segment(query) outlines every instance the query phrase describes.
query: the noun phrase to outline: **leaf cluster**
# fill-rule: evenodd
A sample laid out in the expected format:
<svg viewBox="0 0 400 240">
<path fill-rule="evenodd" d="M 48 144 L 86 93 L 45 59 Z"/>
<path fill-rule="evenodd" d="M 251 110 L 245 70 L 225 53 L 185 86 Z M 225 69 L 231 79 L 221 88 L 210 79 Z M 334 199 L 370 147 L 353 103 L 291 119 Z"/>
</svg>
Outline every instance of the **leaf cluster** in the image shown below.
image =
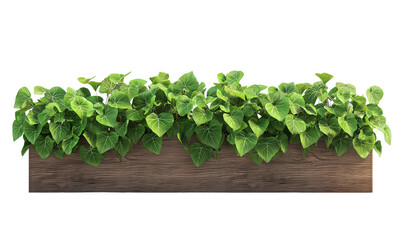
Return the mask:
<svg viewBox="0 0 400 240">
<path fill-rule="evenodd" d="M 300 143 L 305 155 L 323 138 L 327 147 L 341 156 L 352 146 L 363 159 L 374 149 L 380 155 L 382 150 L 381 141 L 376 139 L 375 129 L 383 132 L 385 141 L 390 145 L 391 139 L 391 132 L 381 109 L 378 105 L 383 96 L 383 90 L 377 86 L 370 87 L 366 93 L 366 97 L 356 94 L 356 86 L 339 82 L 329 90 L 327 84 L 334 76 L 326 73 L 316 74 L 319 79 L 314 83 L 283 83 L 276 87 L 261 85 L 242 86 L 240 82 L 244 74 L 240 71 L 233 71 L 226 74 L 217 74 L 218 81 L 209 89 L 190 72 L 183 75 L 175 82 L 171 82 L 167 73 L 160 72 L 157 76 L 150 78 L 150 82 L 142 79 L 125 80 L 129 74 L 111 74 L 99 83 L 91 78 L 77 78 L 81 83 L 87 86 L 79 89 L 53 87 L 49 89 L 40 86 L 34 87 L 34 94 L 39 95 L 38 101 L 34 101 L 29 90 L 25 87 L 21 88 L 17 94 L 14 107 L 18 109 L 13 124 L 13 135 L 14 141 L 22 136 L 24 140 L 23 155 L 31 144 L 42 158 L 46 158 L 53 152 L 55 156 L 62 158 L 78 149 L 83 162 L 98 167 L 104 158 L 104 153 L 113 150 L 117 153 L 120 160 L 140 141 L 147 150 L 160 155 L 164 135 L 178 138 L 196 166 L 200 166 L 212 157 L 217 158 L 225 141 L 241 156 L 247 154 L 258 165 L 276 158 L 287 151 L 289 143 Z M 89 145 L 81 144 L 84 139 Z"/>
</svg>

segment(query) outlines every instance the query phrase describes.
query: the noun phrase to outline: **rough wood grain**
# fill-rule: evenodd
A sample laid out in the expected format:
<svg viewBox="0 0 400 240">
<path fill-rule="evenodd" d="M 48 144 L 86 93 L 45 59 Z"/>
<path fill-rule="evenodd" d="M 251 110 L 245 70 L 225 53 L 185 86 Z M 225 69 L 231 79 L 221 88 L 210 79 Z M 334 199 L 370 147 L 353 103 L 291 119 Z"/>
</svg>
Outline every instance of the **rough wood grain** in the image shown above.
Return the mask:
<svg viewBox="0 0 400 240">
<path fill-rule="evenodd" d="M 290 144 L 288 152 L 268 164 L 256 165 L 246 156 L 239 158 L 232 149 L 225 145 L 217 160 L 211 159 L 199 168 L 194 167 L 189 156 L 177 139 L 164 138 L 162 150 L 160 155 L 156 155 L 147 151 L 141 144 L 136 145 L 120 163 L 114 152 L 108 152 L 105 159 L 97 169 L 82 162 L 77 151 L 61 160 L 52 155 L 46 159 L 41 159 L 32 147 L 29 152 L 29 192 L 36 192 L 372 192 L 372 153 L 365 159 L 361 159 L 353 149 L 339 158 L 332 152 L 326 149 L 325 145 L 322 141 L 303 159 L 300 144 Z"/>
</svg>

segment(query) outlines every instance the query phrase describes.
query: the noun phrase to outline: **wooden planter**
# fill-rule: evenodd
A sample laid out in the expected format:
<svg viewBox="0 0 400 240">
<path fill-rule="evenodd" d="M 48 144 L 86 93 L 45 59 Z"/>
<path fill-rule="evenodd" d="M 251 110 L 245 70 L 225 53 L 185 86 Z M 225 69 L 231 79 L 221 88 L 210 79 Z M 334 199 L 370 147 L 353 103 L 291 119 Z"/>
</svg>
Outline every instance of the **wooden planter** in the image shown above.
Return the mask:
<svg viewBox="0 0 400 240">
<path fill-rule="evenodd" d="M 188 153 L 184 151 L 183 147 L 176 138 L 172 139 L 164 137 L 161 154 L 157 155 L 148 151 L 140 144 L 136 145 L 120 163 L 114 151 L 107 152 L 103 161 L 98 168 L 87 165 L 80 158 L 77 151 L 61 160 L 52 155 L 42 160 L 32 147 L 29 152 L 29 192 L 36 192 L 372 192 L 372 153 L 365 159 L 360 158 L 354 149 L 350 149 L 349 152 L 338 158 L 335 153 L 327 150 L 323 141 L 309 153 L 305 159 L 302 156 L 301 146 L 297 144 L 290 144 L 288 152 L 267 164 L 263 163 L 260 167 L 254 164 L 247 155 L 241 158 L 226 144 L 217 159 L 211 159 L 199 168 L 194 166 Z"/>
</svg>

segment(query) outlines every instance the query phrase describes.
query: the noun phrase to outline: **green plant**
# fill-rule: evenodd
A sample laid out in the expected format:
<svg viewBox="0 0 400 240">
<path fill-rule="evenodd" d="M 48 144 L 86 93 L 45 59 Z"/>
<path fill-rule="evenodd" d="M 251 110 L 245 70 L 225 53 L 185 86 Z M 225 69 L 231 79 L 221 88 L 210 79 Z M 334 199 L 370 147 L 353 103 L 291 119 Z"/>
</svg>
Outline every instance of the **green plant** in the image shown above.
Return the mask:
<svg viewBox="0 0 400 240">
<path fill-rule="evenodd" d="M 91 78 L 77 78 L 80 82 L 91 86 L 97 95 L 91 95 L 90 89 L 83 87 L 77 90 L 70 88 L 66 91 L 59 87 L 47 88 L 36 86 L 33 93 L 43 95 L 36 101 L 32 100 L 30 91 L 25 86 L 18 91 L 14 107 L 19 109 L 15 114 L 15 120 L 13 124 L 13 135 L 14 141 L 23 135 L 25 143 L 22 150 L 23 155 L 31 144 L 42 158 L 47 158 L 52 151 L 58 158 L 63 158 L 64 154 L 70 154 L 79 148 L 79 153 L 83 161 L 93 166 L 98 166 L 104 158 L 104 153 L 112 149 L 116 151 L 120 159 L 140 140 L 145 148 L 154 153 L 159 154 L 162 146 L 162 136 L 177 137 L 191 157 L 195 166 L 199 167 L 211 157 L 217 157 L 225 140 L 234 148 L 238 155 L 242 156 L 248 153 L 251 159 L 258 165 L 276 158 L 287 151 L 289 142 L 301 143 L 304 154 L 308 153 L 317 143 L 320 138 L 324 139 L 327 147 L 336 152 L 339 157 L 352 146 L 363 159 L 374 149 L 380 156 L 382 149 L 381 142 L 376 140 L 374 129 L 382 130 L 386 142 L 390 145 L 391 133 L 379 104 L 384 92 L 378 86 L 373 86 L 366 91 L 367 98 L 356 94 L 356 87 L 350 84 L 338 83 L 329 91 L 326 83 L 334 77 L 328 73 L 316 74 L 320 80 L 312 84 L 281 83 L 278 87 L 259 85 L 243 86 L 239 83 L 243 76 L 242 71 L 233 71 L 225 75 L 218 74 L 218 83 L 207 90 L 204 83 L 199 83 L 192 72 L 187 73 L 171 84 L 168 74 L 162 72 L 151 78 L 150 86 L 146 86 L 147 80 L 134 79 L 125 84 L 124 81 L 128 74 L 112 74 L 99 83 Z M 90 146 L 78 144 L 83 137 Z M 105 98 L 98 96 L 97 92 L 104 94 Z M 195 134 L 199 142 L 192 140 Z"/>
</svg>

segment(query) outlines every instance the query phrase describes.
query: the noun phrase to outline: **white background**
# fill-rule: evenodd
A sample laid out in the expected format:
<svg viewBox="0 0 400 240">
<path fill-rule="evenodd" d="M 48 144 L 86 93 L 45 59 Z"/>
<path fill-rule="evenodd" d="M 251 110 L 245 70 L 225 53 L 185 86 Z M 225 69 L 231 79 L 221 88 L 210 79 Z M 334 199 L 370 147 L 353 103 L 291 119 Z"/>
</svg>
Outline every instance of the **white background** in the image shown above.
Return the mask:
<svg viewBox="0 0 400 240">
<path fill-rule="evenodd" d="M 398 1 L 216 1 L 82 1 L 8 1 L 0 0 L 0 30 L 1 124 L 3 131 L 1 135 L 0 187 L 0 239 L 133 239 L 239 239 L 378 239 L 399 239 L 400 192 L 399 127 L 396 122 L 399 94 L 400 39 L 399 28 L 400 18 Z M 147 79 L 161 71 L 169 72 L 172 80 L 193 69 L 199 81 L 203 81 L 210 87 L 219 72 L 227 73 L 231 70 L 242 70 L 245 74 L 242 84 L 262 83 L 269 86 L 292 81 L 298 83 L 318 80 L 313 73 L 327 72 L 336 76 L 329 84 L 331 88 L 338 81 L 351 83 L 357 86 L 358 93 L 364 92 L 371 85 L 380 85 L 386 94 L 380 103 L 393 133 L 392 146 L 383 145 L 383 154 L 381 158 L 374 154 L 374 193 L 368 194 L 141 194 L 134 193 L 120 194 L 28 194 L 28 156 L 19 156 L 23 141 L 12 142 L 11 126 L 14 116 L 13 104 L 16 92 L 23 85 L 33 90 L 34 85 L 70 87 L 78 88 L 81 84 L 75 79 L 81 76 L 90 77 L 96 75 L 100 81 L 110 73 L 124 73 L 132 71 L 131 77 Z"/>
</svg>

